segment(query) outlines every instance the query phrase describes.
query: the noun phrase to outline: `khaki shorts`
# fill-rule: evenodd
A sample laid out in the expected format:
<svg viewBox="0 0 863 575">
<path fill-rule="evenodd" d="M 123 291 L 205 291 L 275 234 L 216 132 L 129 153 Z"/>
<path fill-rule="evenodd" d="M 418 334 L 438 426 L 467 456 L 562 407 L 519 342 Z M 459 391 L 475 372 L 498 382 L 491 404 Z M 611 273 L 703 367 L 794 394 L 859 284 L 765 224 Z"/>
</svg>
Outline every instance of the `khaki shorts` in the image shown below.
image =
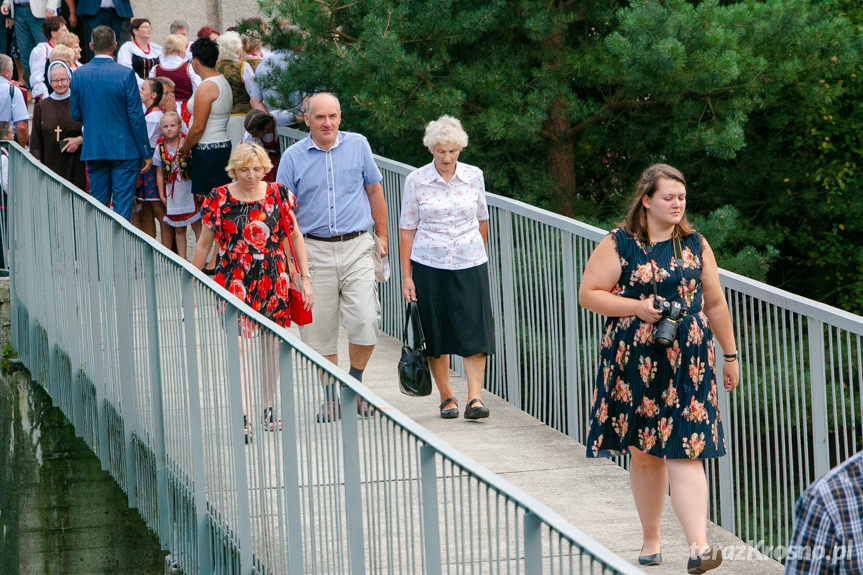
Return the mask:
<svg viewBox="0 0 863 575">
<path fill-rule="evenodd" d="M 376 345 L 380 320 L 380 307 L 374 274 L 373 253 L 375 242 L 370 234 L 364 233 L 357 237 L 343 242 L 327 242 L 306 238 L 305 242 L 308 258 L 314 295 L 313 322 L 300 328 L 300 335 L 304 342 L 323 355 L 336 355 L 340 324 L 345 328 L 349 342 L 358 345 Z"/>
</svg>

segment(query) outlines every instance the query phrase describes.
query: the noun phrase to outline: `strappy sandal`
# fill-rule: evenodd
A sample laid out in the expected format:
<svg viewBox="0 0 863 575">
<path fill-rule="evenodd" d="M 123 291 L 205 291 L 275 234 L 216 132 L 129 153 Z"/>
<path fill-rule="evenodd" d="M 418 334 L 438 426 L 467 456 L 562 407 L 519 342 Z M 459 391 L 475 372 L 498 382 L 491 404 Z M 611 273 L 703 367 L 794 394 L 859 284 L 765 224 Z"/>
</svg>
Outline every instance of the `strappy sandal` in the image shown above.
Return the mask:
<svg viewBox="0 0 863 575">
<path fill-rule="evenodd" d="M 340 418 L 341 416 L 340 404 L 334 400 L 327 400 L 322 403 L 320 410 L 316 416 L 316 423 L 322 423 L 333 422 Z"/>
<path fill-rule="evenodd" d="M 271 432 L 276 430 L 281 431 L 282 429 L 282 419 L 275 420 L 272 406 L 264 409 L 263 417 L 264 429 Z"/>
<path fill-rule="evenodd" d="M 459 414 L 458 404 L 454 397 L 450 397 L 439 404 L 440 416 L 443 419 L 453 419 L 458 418 Z M 455 407 L 447 409 L 444 409 L 444 407 L 451 403 L 455 404 Z"/>
<path fill-rule="evenodd" d="M 488 408 L 482 405 L 482 401 L 479 397 L 469 401 L 464 413 L 464 418 L 473 420 L 478 419 L 486 418 L 489 416 L 489 412 Z M 473 407 L 475 403 L 480 403 L 481 405 L 477 407 Z"/>
<path fill-rule="evenodd" d="M 356 406 L 357 414 L 363 417 L 369 417 L 374 416 L 375 410 L 367 401 L 362 399 L 358 396 L 356 399 Z"/>
</svg>

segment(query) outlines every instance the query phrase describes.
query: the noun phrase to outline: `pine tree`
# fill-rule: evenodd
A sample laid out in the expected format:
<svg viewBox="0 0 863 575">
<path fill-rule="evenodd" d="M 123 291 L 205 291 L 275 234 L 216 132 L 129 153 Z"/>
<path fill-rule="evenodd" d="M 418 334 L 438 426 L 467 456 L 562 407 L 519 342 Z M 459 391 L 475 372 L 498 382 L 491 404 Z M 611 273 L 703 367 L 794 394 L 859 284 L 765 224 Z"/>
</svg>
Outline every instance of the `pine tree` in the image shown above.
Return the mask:
<svg viewBox="0 0 863 575">
<path fill-rule="evenodd" d="M 806 99 L 830 97 L 811 84 L 817 71 L 837 70 L 856 58 L 856 45 L 850 22 L 824 8 L 821 0 L 776 0 L 736 2 L 665 0 L 622 1 L 606 0 L 434 0 L 263 0 L 262 7 L 273 16 L 288 17 L 309 35 L 302 40 L 302 54 L 279 81 L 284 91 L 328 89 L 341 95 L 345 126 L 363 132 L 380 152 L 417 165 L 429 161 L 420 141 L 424 124 L 446 113 L 461 117 L 472 141 L 463 158 L 484 168 L 490 190 L 574 215 L 577 199 L 605 193 L 578 183 L 576 175 L 601 173 L 605 151 L 612 148 L 640 166 L 650 158 L 712 157 L 722 160 L 733 158 L 745 147 L 745 128 L 750 115 L 786 96 L 789 85 Z"/>
</svg>

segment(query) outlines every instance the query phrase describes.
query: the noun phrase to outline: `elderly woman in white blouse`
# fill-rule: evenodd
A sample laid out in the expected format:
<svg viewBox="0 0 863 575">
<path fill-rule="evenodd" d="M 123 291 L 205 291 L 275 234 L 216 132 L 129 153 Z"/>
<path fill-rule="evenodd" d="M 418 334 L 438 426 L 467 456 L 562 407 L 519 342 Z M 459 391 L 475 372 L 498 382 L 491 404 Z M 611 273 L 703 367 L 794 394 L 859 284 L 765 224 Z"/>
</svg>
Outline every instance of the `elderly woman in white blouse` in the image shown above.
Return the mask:
<svg viewBox="0 0 863 575">
<path fill-rule="evenodd" d="M 463 418 L 479 419 L 488 417 L 489 411 L 480 398 L 487 356 L 495 351 L 494 323 L 491 308 L 486 246 L 488 213 L 482 170 L 457 160 L 469 140 L 459 121 L 451 116 L 443 116 L 427 125 L 423 142 L 433 156 L 433 162 L 410 173 L 405 180 L 400 221 L 400 257 L 402 269 L 403 297 L 408 301 L 416 301 L 419 308 L 431 372 L 440 394 L 440 416 L 445 419 L 458 418 L 459 409 L 449 381 L 449 354 L 462 355 L 468 383 L 468 396 Z"/>
</svg>

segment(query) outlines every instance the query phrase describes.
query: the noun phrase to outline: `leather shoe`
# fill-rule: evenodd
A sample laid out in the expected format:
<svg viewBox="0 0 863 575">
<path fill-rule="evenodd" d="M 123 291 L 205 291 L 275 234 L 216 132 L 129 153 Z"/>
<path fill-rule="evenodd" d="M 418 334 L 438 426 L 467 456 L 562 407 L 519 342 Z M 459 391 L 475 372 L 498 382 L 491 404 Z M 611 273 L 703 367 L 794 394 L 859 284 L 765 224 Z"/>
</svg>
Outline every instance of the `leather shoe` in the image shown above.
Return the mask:
<svg viewBox="0 0 863 575">
<path fill-rule="evenodd" d="M 481 399 L 475 398 L 469 402 L 464 412 L 464 419 L 476 419 L 487 418 L 489 415 L 489 409 L 480 403 L 482 403 Z M 473 406 L 477 403 L 481 404 L 478 407 Z"/>
<path fill-rule="evenodd" d="M 715 545 L 709 547 L 703 552 L 696 557 L 689 557 L 687 565 L 687 573 L 691 575 L 700 575 L 719 566 L 722 562 L 722 547 Z"/>
<path fill-rule="evenodd" d="M 640 565 L 645 566 L 656 566 L 662 564 L 662 559 L 661 552 L 649 555 L 642 555 L 638 557 L 638 561 Z"/>
<path fill-rule="evenodd" d="M 441 402 L 439 407 L 440 413 L 440 417 L 443 419 L 451 419 L 458 418 L 459 412 L 457 403 L 454 397 L 451 397 Z M 454 404 L 456 406 L 448 409 L 443 408 L 450 403 Z"/>
</svg>

